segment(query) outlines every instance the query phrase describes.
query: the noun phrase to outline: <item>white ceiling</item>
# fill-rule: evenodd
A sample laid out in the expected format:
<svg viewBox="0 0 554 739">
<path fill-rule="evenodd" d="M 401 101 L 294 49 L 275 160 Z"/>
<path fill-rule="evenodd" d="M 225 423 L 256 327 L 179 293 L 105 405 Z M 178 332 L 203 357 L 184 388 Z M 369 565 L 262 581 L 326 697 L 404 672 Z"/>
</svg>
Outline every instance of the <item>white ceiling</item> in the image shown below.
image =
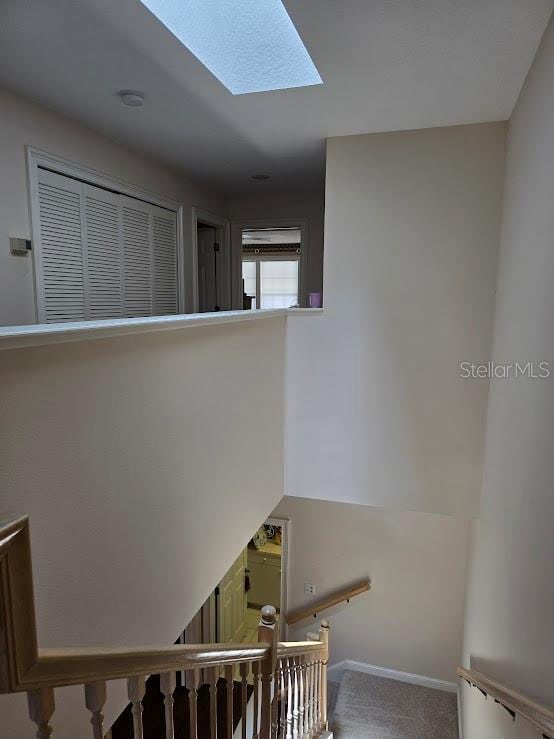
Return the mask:
<svg viewBox="0 0 554 739">
<path fill-rule="evenodd" d="M 325 139 L 330 136 L 507 119 L 511 112 L 552 10 L 552 0 L 283 0 L 324 81 L 323 86 L 233 96 L 136 0 L 0 0 L 0 83 L 79 120 L 184 171 L 222 191 L 320 188 L 323 184 Z M 146 104 L 140 109 L 125 108 L 115 94 L 122 88 L 144 91 Z M 270 173 L 270 181 L 257 183 L 249 178 L 253 173 Z"/>
</svg>

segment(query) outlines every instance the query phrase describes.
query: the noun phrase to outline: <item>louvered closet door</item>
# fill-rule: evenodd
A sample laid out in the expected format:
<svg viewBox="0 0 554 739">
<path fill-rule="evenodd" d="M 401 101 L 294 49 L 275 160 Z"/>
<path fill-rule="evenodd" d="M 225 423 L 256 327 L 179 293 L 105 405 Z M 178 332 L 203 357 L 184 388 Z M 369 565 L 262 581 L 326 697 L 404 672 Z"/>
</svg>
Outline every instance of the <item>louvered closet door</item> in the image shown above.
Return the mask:
<svg viewBox="0 0 554 739">
<path fill-rule="evenodd" d="M 124 314 L 128 317 L 142 317 L 152 315 L 153 311 L 152 269 L 153 265 L 152 250 L 153 239 L 151 210 L 152 206 L 141 201 L 121 195 L 122 211 L 123 270 Z"/>
<path fill-rule="evenodd" d="M 154 283 L 153 287 L 154 307 L 153 314 L 158 315 L 165 315 L 176 314 L 178 310 L 177 301 L 177 232 L 176 213 L 152 205 L 152 217 L 154 273 Z"/>
<path fill-rule="evenodd" d="M 39 168 L 39 199 L 40 248 L 37 252 L 37 271 L 39 320 L 49 322 L 176 314 L 178 309 L 177 286 L 177 225 L 175 212 Z"/>
<path fill-rule="evenodd" d="M 40 275 L 38 303 L 39 307 L 39 321 L 46 322 L 76 321 L 85 319 L 85 269 L 83 253 L 82 192 L 83 186 L 81 182 L 42 169 L 38 170 L 38 198 L 41 251 L 41 264 L 37 265 Z"/>
<path fill-rule="evenodd" d="M 123 251 L 121 245 L 121 204 L 119 195 L 98 187 L 84 185 L 85 239 L 87 270 L 87 318 L 94 320 L 123 317 Z"/>
</svg>

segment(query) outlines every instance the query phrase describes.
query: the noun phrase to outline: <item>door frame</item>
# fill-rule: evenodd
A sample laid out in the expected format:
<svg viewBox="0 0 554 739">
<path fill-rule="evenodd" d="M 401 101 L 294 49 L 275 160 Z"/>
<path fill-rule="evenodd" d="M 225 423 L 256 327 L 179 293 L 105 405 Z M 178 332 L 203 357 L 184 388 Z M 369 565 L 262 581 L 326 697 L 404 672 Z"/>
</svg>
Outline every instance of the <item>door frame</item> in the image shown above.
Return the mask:
<svg viewBox="0 0 554 739">
<path fill-rule="evenodd" d="M 267 524 L 281 527 L 282 532 L 281 555 L 281 586 L 280 609 L 280 615 L 279 624 L 281 641 L 286 641 L 288 634 L 288 625 L 285 618 L 288 606 L 289 559 L 290 535 L 291 523 L 290 519 L 272 516 L 266 519 L 264 523 Z"/>
<path fill-rule="evenodd" d="M 232 309 L 231 268 L 231 221 L 226 218 L 194 206 L 192 206 L 192 213 L 192 313 L 198 313 L 199 307 L 198 262 L 198 236 L 197 231 L 199 222 L 215 228 L 218 232 L 217 238 L 221 246 L 221 252 L 222 256 L 221 263 L 222 305 L 221 310 L 227 311 Z"/>
<path fill-rule="evenodd" d="M 308 218 L 265 218 L 263 219 L 247 219 L 239 220 L 231 222 L 231 277 L 232 285 L 231 304 L 233 310 L 242 310 L 242 231 L 249 229 L 291 228 L 298 227 L 301 233 L 299 268 L 299 301 L 300 307 L 307 307 L 308 303 L 307 287 L 308 283 L 308 257 L 309 241 Z"/>
<path fill-rule="evenodd" d="M 267 524 L 281 527 L 282 532 L 281 553 L 281 584 L 279 629 L 281 641 L 286 641 L 288 636 L 288 625 L 285 618 L 288 606 L 288 591 L 289 575 L 291 522 L 289 518 L 274 516 L 269 516 L 261 525 Z M 216 598 L 214 589 L 196 616 L 197 630 L 193 632 L 196 637 L 197 633 L 202 635 L 204 639 L 209 639 L 209 643 L 214 643 L 219 636 L 216 632 L 216 620 L 220 625 L 221 613 L 215 611 L 220 609 L 221 602 L 220 597 Z M 216 586 L 220 586 L 221 579 Z M 233 560 L 232 566 L 236 560 Z M 227 574 L 227 570 L 223 577 Z"/>
<path fill-rule="evenodd" d="M 183 218 L 184 212 L 183 204 L 142 187 L 136 186 L 112 175 L 32 146 L 26 145 L 25 150 L 26 168 L 32 249 L 34 297 L 36 321 L 40 324 L 45 322 L 41 231 L 40 226 L 39 193 L 39 167 L 64 176 L 110 191 L 158 206 L 175 213 L 176 217 L 176 259 L 177 281 L 177 314 L 185 313 L 186 292 L 185 285 L 185 269 L 184 228 Z"/>
</svg>

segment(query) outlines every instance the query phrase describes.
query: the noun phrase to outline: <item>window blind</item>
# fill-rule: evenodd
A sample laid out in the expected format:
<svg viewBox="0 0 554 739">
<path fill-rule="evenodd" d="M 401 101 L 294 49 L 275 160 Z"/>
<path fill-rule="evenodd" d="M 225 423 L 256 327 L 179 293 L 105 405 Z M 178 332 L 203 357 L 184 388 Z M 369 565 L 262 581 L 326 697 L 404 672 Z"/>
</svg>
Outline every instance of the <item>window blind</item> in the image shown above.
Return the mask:
<svg viewBox="0 0 554 739">
<path fill-rule="evenodd" d="M 177 228 L 175 212 L 40 168 L 38 188 L 40 255 L 36 265 L 40 272 L 39 321 L 52 322 L 175 314 L 178 310 L 177 285 Z"/>
</svg>

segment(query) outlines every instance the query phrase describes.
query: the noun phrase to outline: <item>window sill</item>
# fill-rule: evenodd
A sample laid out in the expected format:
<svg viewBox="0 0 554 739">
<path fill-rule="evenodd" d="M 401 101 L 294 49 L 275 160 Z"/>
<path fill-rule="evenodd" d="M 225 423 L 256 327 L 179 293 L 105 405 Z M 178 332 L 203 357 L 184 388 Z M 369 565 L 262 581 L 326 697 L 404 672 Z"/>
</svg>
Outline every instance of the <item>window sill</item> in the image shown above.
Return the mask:
<svg viewBox="0 0 554 739">
<path fill-rule="evenodd" d="M 301 309 L 271 309 L 247 311 L 224 311 L 215 313 L 193 314 L 186 314 L 175 316 L 152 317 L 129 319 L 116 319 L 96 321 L 83 321 L 54 324 L 33 324 L 29 325 L 0 327 L 0 350 L 64 343 L 135 334 L 165 331 L 173 331 L 202 326 L 244 322 L 294 314 L 312 314 L 321 313 L 322 309 L 299 308 Z"/>
</svg>

